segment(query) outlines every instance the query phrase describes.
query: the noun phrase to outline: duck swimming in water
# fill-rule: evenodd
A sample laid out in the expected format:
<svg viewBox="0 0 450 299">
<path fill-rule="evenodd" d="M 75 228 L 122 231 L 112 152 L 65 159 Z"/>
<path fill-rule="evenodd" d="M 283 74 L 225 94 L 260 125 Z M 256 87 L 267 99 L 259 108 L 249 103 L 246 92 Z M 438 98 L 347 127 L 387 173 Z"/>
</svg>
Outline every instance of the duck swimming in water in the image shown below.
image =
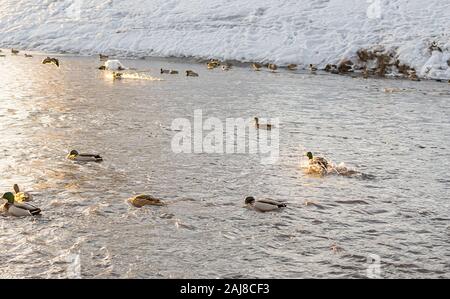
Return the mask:
<svg viewBox="0 0 450 299">
<path fill-rule="evenodd" d="M 32 196 L 30 193 L 26 192 L 21 192 L 19 186 L 16 184 L 15 183 L 13 187 L 14 193 L 15 202 L 21 203 L 24 202 L 28 202 L 32 200 Z"/>
<path fill-rule="evenodd" d="M 223 71 L 227 71 L 231 69 L 232 65 L 228 63 L 223 65 L 222 64 L 222 69 Z"/>
<path fill-rule="evenodd" d="M 161 68 L 160 71 L 161 74 L 178 74 L 179 72 L 175 70 L 166 70 Z"/>
<path fill-rule="evenodd" d="M 14 55 L 20 54 L 19 53 L 20 51 L 15 49 L 11 49 L 11 53 Z"/>
<path fill-rule="evenodd" d="M 199 76 L 197 73 L 191 70 L 186 70 L 186 76 L 197 77 Z"/>
<path fill-rule="evenodd" d="M 136 196 L 129 199 L 128 200 L 129 203 L 135 207 L 140 208 L 141 208 L 147 205 L 160 206 L 165 206 L 166 204 L 160 199 L 154 197 L 150 195 L 146 195 L 143 194 Z"/>
<path fill-rule="evenodd" d="M 28 203 L 16 203 L 14 194 L 10 192 L 6 192 L 8 193 L 3 194 L 3 199 L 7 200 L 7 201 L 1 208 L 2 211 L 7 215 L 18 217 L 35 216 L 40 214 L 41 210 L 38 208 Z"/>
<path fill-rule="evenodd" d="M 79 162 L 101 162 L 104 160 L 103 159 L 100 155 L 94 154 L 81 154 L 77 152 L 79 151 L 73 150 L 72 150 L 67 157 L 70 161 L 71 160 Z"/>
<path fill-rule="evenodd" d="M 55 58 L 45 57 L 47 58 L 43 59 L 42 64 L 53 64 L 57 66 L 58 67 L 60 66 L 59 61 L 59 60 Z"/>
<path fill-rule="evenodd" d="M 276 64 L 268 64 L 268 69 L 272 71 L 273 72 L 275 72 L 277 69 L 278 68 Z"/>
<path fill-rule="evenodd" d="M 109 56 L 101 54 L 99 54 L 99 57 L 100 61 L 105 61 L 109 59 Z"/>
<path fill-rule="evenodd" d="M 215 59 L 211 59 L 207 64 L 207 68 L 209 69 L 213 69 L 218 67 L 220 66 L 220 62 L 219 61 Z"/>
<path fill-rule="evenodd" d="M 314 73 L 315 72 L 319 69 L 315 66 L 316 65 L 310 64 L 309 67 L 310 72 Z"/>
<path fill-rule="evenodd" d="M 113 72 L 112 74 L 113 80 L 118 80 L 122 79 L 123 74 L 118 72 Z"/>
<path fill-rule="evenodd" d="M 255 71 L 260 71 L 260 70 L 262 67 L 262 65 L 258 63 L 254 63 L 253 62 L 252 67 Z"/>
<path fill-rule="evenodd" d="M 273 127 L 273 125 L 268 123 L 269 124 L 260 124 L 259 122 L 259 118 L 257 117 L 254 118 L 256 128 L 258 129 L 267 130 L 271 130 Z"/>
<path fill-rule="evenodd" d="M 266 212 L 275 211 L 280 209 L 286 207 L 286 204 L 281 202 L 276 201 L 267 199 L 257 200 L 253 197 L 246 197 L 245 202 L 246 206 L 260 212 Z"/>
<path fill-rule="evenodd" d="M 289 64 L 288 66 L 287 64 L 287 69 L 293 71 L 297 69 L 297 64 Z"/>
<path fill-rule="evenodd" d="M 314 173 L 322 174 L 326 174 L 328 171 L 329 164 L 327 160 L 325 158 L 319 157 L 314 157 L 312 153 L 313 152 L 307 152 L 306 155 L 307 156 L 309 160 L 308 161 L 309 164 L 308 171 Z"/>
<path fill-rule="evenodd" d="M 33 56 L 29 54 L 26 54 L 25 52 L 24 57 L 27 58 L 32 58 Z"/>
</svg>

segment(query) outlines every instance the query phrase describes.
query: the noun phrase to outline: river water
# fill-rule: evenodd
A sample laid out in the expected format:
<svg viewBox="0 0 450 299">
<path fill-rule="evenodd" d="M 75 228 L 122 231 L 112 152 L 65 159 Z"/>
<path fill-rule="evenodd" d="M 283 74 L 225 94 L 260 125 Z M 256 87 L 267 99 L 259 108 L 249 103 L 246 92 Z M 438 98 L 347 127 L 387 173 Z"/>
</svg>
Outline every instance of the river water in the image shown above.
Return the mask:
<svg viewBox="0 0 450 299">
<path fill-rule="evenodd" d="M 97 58 L 61 56 L 61 68 L 40 64 L 42 57 L 37 53 L 32 59 L 17 55 L 0 58 L 0 78 L 1 192 L 7 192 L 15 182 L 34 195 L 34 203 L 42 209 L 42 216 L 34 218 L 0 217 L 1 278 L 65 278 L 324 278 L 328 277 L 361 278 L 371 273 L 383 278 L 450 277 L 450 178 L 450 85 L 443 83 L 369 79 L 287 72 L 254 72 L 248 67 L 236 67 L 229 71 L 209 70 L 202 64 L 171 59 L 121 60 L 125 65 L 140 70 L 139 79 L 112 80 L 96 68 L 100 63 Z M 202 110 L 203 118 L 251 118 L 255 116 L 279 119 L 279 159 L 273 164 L 262 163 L 259 154 L 174 153 L 170 145 L 177 132 L 170 129 L 173 120 L 179 118 L 193 120 L 194 110 Z M 334 176 L 318 177 L 305 174 L 300 166 L 307 150 L 326 156 L 337 164 L 342 163 L 364 174 L 353 177 Z M 266 197 L 287 202 L 288 207 L 280 212 L 260 213 L 244 208 L 245 196 Z M 152 194 L 167 201 L 168 206 L 137 209 L 127 204 L 127 198 L 140 193 Z M 77 164 L 64 159 L 71 149 L 102 154 L 105 162 L 97 164 Z M 159 67 L 179 70 L 181 75 L 159 75 Z M 185 77 L 182 72 L 187 69 L 198 71 L 199 78 Z M 396 92 L 385 92 L 384 88 L 397 88 Z M 165 80 L 144 80 L 150 76 Z M 305 205 L 310 200 L 317 205 Z"/>
</svg>

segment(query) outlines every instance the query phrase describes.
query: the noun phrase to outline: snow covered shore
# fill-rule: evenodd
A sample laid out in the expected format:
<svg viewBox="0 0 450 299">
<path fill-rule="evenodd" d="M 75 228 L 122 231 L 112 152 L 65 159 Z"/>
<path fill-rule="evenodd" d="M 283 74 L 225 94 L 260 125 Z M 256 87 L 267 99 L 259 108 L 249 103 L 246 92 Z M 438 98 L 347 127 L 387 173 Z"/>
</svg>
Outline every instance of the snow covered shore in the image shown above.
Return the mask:
<svg viewBox="0 0 450 299">
<path fill-rule="evenodd" d="M 344 58 L 355 58 L 358 50 L 379 45 L 395 54 L 395 59 L 416 69 L 419 76 L 430 78 L 450 79 L 450 2 L 438 0 L 250 0 L 138 0 L 130 1 L 108 0 L 0 0 L 0 47 L 10 47 L 46 51 L 62 51 L 85 54 L 105 53 L 110 55 L 133 56 L 166 56 L 230 59 L 242 61 L 274 62 L 281 65 L 295 62 L 303 67 L 311 63 L 323 67 L 328 63 L 336 64 Z M 436 42 L 441 51 L 430 51 L 431 42 Z"/>
</svg>

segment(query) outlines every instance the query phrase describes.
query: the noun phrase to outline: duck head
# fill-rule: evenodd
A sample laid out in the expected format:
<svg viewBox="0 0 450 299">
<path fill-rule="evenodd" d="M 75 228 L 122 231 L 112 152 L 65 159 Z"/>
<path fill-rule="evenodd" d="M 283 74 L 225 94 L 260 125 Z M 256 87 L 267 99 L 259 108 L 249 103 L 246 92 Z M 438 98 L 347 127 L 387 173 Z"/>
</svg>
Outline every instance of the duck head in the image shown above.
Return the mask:
<svg viewBox="0 0 450 299">
<path fill-rule="evenodd" d="M 311 161 L 313 159 L 313 155 L 312 152 L 307 152 L 306 155 Z"/>
<path fill-rule="evenodd" d="M 246 197 L 245 202 L 245 204 L 253 204 L 255 202 L 255 198 L 253 197 Z"/>
<path fill-rule="evenodd" d="M 254 117 L 254 120 L 257 126 L 259 123 L 259 118 L 258 117 Z"/>
<path fill-rule="evenodd" d="M 8 201 L 9 204 L 14 204 L 14 197 L 13 193 L 9 192 L 7 192 L 3 194 L 2 198 Z"/>
</svg>

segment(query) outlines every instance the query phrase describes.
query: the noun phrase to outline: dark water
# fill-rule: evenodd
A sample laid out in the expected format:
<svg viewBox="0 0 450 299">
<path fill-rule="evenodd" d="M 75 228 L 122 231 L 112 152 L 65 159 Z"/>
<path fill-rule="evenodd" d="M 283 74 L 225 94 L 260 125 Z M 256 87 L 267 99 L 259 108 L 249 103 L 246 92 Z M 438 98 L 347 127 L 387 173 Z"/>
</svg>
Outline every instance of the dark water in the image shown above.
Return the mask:
<svg viewBox="0 0 450 299">
<path fill-rule="evenodd" d="M 352 79 L 348 77 L 288 73 L 253 72 L 247 68 L 235 68 L 226 73 L 220 70 L 208 71 L 203 65 L 161 60 L 121 61 L 127 66 L 150 71 L 150 76 L 163 77 L 165 81 L 131 80 L 113 81 L 95 68 L 100 64 L 96 58 L 61 57 L 61 68 L 40 64 L 41 58 L 8 57 L 0 59 L 0 77 L 1 191 L 9 191 L 13 183 L 18 183 L 34 195 L 34 203 L 43 209 L 43 217 L 20 219 L 0 217 L 0 251 L 6 253 L 0 264 L 0 277 L 98 277 L 167 278 L 246 277 L 277 278 L 366 277 L 368 255 L 378 255 L 381 260 L 381 277 L 450 277 L 450 213 L 448 171 L 450 167 L 450 86 L 442 83 Z M 204 118 L 251 117 L 280 117 L 280 158 L 276 164 L 262 164 L 259 155 L 239 154 L 175 154 L 171 149 L 171 140 L 175 133 L 169 129 L 174 118 L 192 118 L 195 109 L 202 109 Z M 300 166 L 305 150 L 311 150 L 368 175 L 351 178 L 336 176 L 321 178 L 305 175 Z M 287 201 L 288 208 L 278 213 L 262 214 L 243 208 L 243 199 L 250 195 Z M 152 194 L 167 200 L 169 206 L 134 209 L 125 200 L 136 193 Z M 67 152 L 74 148 L 86 152 L 100 152 L 106 161 L 101 164 L 74 164 L 65 159 Z M 192 69 L 199 72 L 200 78 L 159 75 L 160 66 L 181 70 Z M 386 93 L 383 88 L 401 88 L 400 92 Z M 304 205 L 306 199 L 319 205 Z"/>
</svg>

